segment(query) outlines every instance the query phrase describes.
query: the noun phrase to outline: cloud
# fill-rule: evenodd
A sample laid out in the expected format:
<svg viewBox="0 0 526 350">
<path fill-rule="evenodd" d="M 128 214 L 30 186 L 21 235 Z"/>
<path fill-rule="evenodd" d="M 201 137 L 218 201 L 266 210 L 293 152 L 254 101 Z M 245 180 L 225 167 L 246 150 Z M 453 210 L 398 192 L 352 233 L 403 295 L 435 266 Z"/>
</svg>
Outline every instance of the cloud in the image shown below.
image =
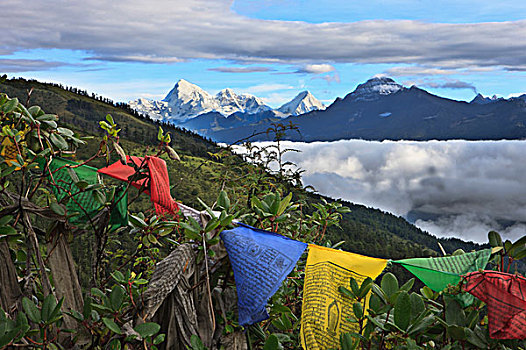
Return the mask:
<svg viewBox="0 0 526 350">
<path fill-rule="evenodd" d="M 458 74 L 458 72 L 451 70 L 430 67 L 414 66 L 404 66 L 400 67 L 394 67 L 386 70 L 384 73 L 387 76 L 393 77 L 404 76 L 424 76 L 445 75 Z"/>
<path fill-rule="evenodd" d="M 294 89 L 294 87 L 290 85 L 282 84 L 258 84 L 260 85 L 250 86 L 244 90 L 248 93 L 258 93 L 276 91 L 283 90 L 287 90 Z"/>
<path fill-rule="evenodd" d="M 63 62 L 47 61 L 43 60 L 23 59 L 0 59 L 0 72 L 20 72 L 37 71 L 48 70 L 59 67 L 64 66 L 69 66 L 70 64 Z"/>
<path fill-rule="evenodd" d="M 266 72 L 273 71 L 273 69 L 266 67 L 257 66 L 254 66 L 250 67 L 220 67 L 210 68 L 207 70 L 212 71 L 227 73 L 247 73 L 262 72 Z"/>
<path fill-rule="evenodd" d="M 185 60 L 180 58 L 174 57 L 159 57 L 151 55 L 124 55 L 120 56 L 116 55 L 117 56 L 92 56 L 85 59 L 86 60 L 102 61 L 117 62 L 139 62 L 144 63 L 165 64 L 169 64 L 173 63 L 184 62 Z"/>
<path fill-rule="evenodd" d="M 295 73 L 319 74 L 321 74 L 331 72 L 335 70 L 335 69 L 332 65 L 328 64 L 308 64 L 298 68 L 298 69 Z"/>
<path fill-rule="evenodd" d="M 380 142 L 356 140 L 344 141 L 304 143 L 283 142 L 282 148 L 300 149 L 301 153 L 286 153 L 285 160 L 294 162 L 305 171 L 303 179 L 305 185 L 313 185 L 320 193 L 388 211 L 398 215 L 406 216 L 411 213 L 418 226 L 438 236 L 455 236 L 479 242 L 486 241 L 488 230 L 496 230 L 512 240 L 524 235 L 526 227 L 526 187 L 524 183 L 526 164 L 523 160 L 526 141 L 431 141 L 427 142 L 391 141 Z"/>
<path fill-rule="evenodd" d="M 477 89 L 473 84 L 466 82 L 458 80 L 452 79 L 447 79 L 446 81 L 440 82 L 435 82 L 427 80 L 422 80 L 410 81 L 404 82 L 404 85 L 416 85 L 420 87 L 429 88 L 435 88 L 458 89 L 467 89 L 471 90 L 475 93 L 477 93 Z"/>
<path fill-rule="evenodd" d="M 335 74 L 330 74 L 318 76 L 313 77 L 312 79 L 320 79 L 324 80 L 329 84 L 333 82 L 340 83 L 340 77 L 338 73 L 333 73 Z"/>
<path fill-rule="evenodd" d="M 410 20 L 370 20 L 346 23 L 310 23 L 298 21 L 262 20 L 239 15 L 232 10 L 232 0 L 207 1 L 203 0 L 151 0 L 146 7 L 143 1 L 135 0 L 109 2 L 101 0 L 87 0 L 72 6 L 69 0 L 30 0 L 23 2 L 16 0 L 1 0 L 0 7 L 4 20 L 0 22 L 0 30 L 3 34 L 0 52 L 15 52 L 23 50 L 56 48 L 83 51 L 94 59 L 150 62 L 157 63 L 175 62 L 186 59 L 225 59 L 240 62 L 267 62 L 301 64 L 317 62 L 412 64 L 456 69 L 474 67 L 523 67 L 526 60 L 526 20 L 482 23 L 432 23 Z"/>
</svg>

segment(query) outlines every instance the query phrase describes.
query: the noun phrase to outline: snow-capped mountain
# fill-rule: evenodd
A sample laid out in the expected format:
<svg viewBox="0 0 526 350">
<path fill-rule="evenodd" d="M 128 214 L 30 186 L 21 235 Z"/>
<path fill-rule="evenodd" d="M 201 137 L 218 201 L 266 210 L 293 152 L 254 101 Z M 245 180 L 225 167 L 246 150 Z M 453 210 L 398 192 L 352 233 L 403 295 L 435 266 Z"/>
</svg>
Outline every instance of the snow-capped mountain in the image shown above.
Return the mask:
<svg viewBox="0 0 526 350">
<path fill-rule="evenodd" d="M 326 107 L 307 91 L 301 93 L 290 102 L 284 105 L 278 110 L 274 110 L 263 102 L 263 100 L 255 96 L 248 94 L 236 94 L 232 89 L 228 88 L 222 90 L 214 96 L 197 86 L 181 78 L 161 102 L 142 98 L 129 102 L 130 106 L 139 112 L 148 115 L 153 119 L 180 123 L 192 118 L 211 112 L 217 112 L 226 117 L 235 113 L 256 114 L 273 111 L 276 116 L 286 117 L 290 115 L 296 115 L 313 110 L 324 109 Z"/>
<path fill-rule="evenodd" d="M 157 101 L 144 98 L 140 98 L 129 102 L 130 107 L 142 114 L 150 116 L 153 120 L 161 120 L 169 117 L 170 113 L 170 110 L 167 102 L 161 101 Z"/>
<path fill-rule="evenodd" d="M 167 103 L 169 110 L 169 119 L 180 120 L 188 119 L 197 115 L 218 109 L 220 107 L 219 103 L 213 96 L 196 85 L 189 82 L 181 78 L 162 101 Z"/>
<path fill-rule="evenodd" d="M 214 110 L 226 116 L 237 112 L 253 114 L 262 112 L 273 109 L 265 104 L 259 97 L 247 94 L 242 94 L 238 95 L 230 88 L 222 89 L 215 97 L 216 102 L 217 100 L 219 107 Z"/>
<path fill-rule="evenodd" d="M 303 91 L 298 94 L 294 99 L 278 108 L 278 111 L 286 115 L 292 115 L 296 116 L 302 114 L 307 113 L 313 110 L 323 110 L 327 108 L 308 91 Z"/>
<path fill-rule="evenodd" d="M 373 101 L 377 100 L 382 96 L 389 95 L 397 92 L 406 88 L 401 85 L 396 83 L 393 79 L 386 77 L 375 77 L 370 79 L 364 83 L 358 85 L 356 89 L 349 96 L 355 101 Z"/>
</svg>

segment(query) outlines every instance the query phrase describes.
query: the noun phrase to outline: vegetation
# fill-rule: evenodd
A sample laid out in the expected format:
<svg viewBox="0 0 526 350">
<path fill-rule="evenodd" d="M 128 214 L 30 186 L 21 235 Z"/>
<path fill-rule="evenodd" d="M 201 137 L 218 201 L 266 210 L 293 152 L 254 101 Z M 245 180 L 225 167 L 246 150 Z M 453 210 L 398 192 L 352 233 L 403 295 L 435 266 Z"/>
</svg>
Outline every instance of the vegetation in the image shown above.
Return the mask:
<svg viewBox="0 0 526 350">
<path fill-rule="evenodd" d="M 0 348 L 12 346 L 56 349 L 73 347 L 103 349 L 162 349 L 175 338 L 181 349 L 244 348 L 299 349 L 299 330 L 305 259 L 301 261 L 269 302 L 270 318 L 245 330 L 237 323 L 234 276 L 218 235 L 236 220 L 298 240 L 335 248 L 346 246 L 350 250 L 368 255 L 398 258 L 436 254 L 429 245 L 437 240 L 392 215 L 324 198 L 306 191 L 301 184 L 301 171 L 279 161 L 284 150 L 279 148 L 253 149 L 245 156 L 247 160 L 185 131 L 157 125 L 86 95 L 74 95 L 56 86 L 37 85 L 51 101 L 63 101 L 56 106 L 71 106 L 69 99 L 94 102 L 82 118 L 65 109 L 67 125 L 61 125 L 57 114 L 47 114 L 37 105 L 27 108 L 16 99 L 0 93 L 2 158 L 0 164 L 0 264 L 7 267 L 0 274 Z M 359 333 L 342 335 L 341 349 L 366 348 L 430 349 L 435 348 L 525 348 L 519 341 L 492 341 L 487 334 L 487 320 L 480 302 L 470 309 L 463 310 L 446 296 L 423 288 L 419 294 L 411 292 L 415 280 L 410 280 L 399 287 L 395 276 L 387 272 L 379 286 L 367 279 L 360 287 L 352 281 L 340 291 L 360 304 L 351 315 L 361 327 Z M 193 218 L 157 216 L 145 195 L 129 186 L 129 225 L 115 229 L 111 224 L 111 214 L 118 202 L 118 184 L 111 181 L 89 184 L 73 175 L 75 168 L 87 164 L 99 167 L 131 155 L 149 155 L 161 157 L 167 161 L 176 198 L 207 213 L 201 224 Z M 154 285 L 156 264 L 184 247 L 190 247 L 193 257 L 177 267 L 193 276 L 187 292 L 195 297 L 197 318 L 208 326 L 195 332 L 175 334 L 166 331 L 166 315 L 157 318 L 149 313 Z M 493 232 L 490 243 L 497 248 L 493 260 L 496 269 L 509 269 L 512 263 L 525 257 L 525 242 L 504 242 Z M 52 158 L 59 157 L 77 160 L 77 165 L 63 167 L 71 176 L 72 182 L 54 181 L 54 171 L 49 166 Z M 86 195 L 98 205 L 96 215 L 89 215 L 81 204 L 75 212 L 68 204 L 80 194 Z M 178 311 L 165 298 L 162 309 Z M 115 115 L 98 116 L 104 106 Z M 269 162 L 277 162 L 278 172 L 269 171 Z M 364 295 L 372 291 L 371 303 L 366 305 Z M 139 135 L 144 131 L 144 138 L 137 140 L 132 136 Z M 134 179 L 142 177 L 138 168 Z M 37 96 L 35 88 L 29 96 Z"/>
</svg>

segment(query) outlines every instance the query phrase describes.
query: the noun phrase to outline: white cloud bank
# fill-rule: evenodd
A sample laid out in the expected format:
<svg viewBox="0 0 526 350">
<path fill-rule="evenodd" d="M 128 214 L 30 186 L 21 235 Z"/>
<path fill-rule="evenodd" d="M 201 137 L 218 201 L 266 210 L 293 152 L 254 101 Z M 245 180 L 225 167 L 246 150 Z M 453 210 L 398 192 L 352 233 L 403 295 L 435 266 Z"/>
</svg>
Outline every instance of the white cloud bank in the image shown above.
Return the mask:
<svg viewBox="0 0 526 350">
<path fill-rule="evenodd" d="M 114 61 L 139 61 L 155 63 L 167 63 L 196 58 L 213 59 L 228 59 L 233 61 L 308 64 L 314 62 L 325 64 L 333 62 L 422 64 L 430 67 L 459 68 L 496 66 L 511 70 L 526 70 L 526 20 L 467 24 L 432 23 L 410 20 L 373 20 L 345 23 L 310 23 L 297 21 L 260 20 L 242 16 L 231 10 L 232 0 L 152 0 L 147 2 L 136 0 L 119 1 L 89 0 L 74 2 L 67 0 L 1 0 L 0 4 L 2 40 L 0 44 L 0 53 L 14 52 L 29 49 L 54 48 L 86 51 L 94 59 Z"/>
<path fill-rule="evenodd" d="M 426 214 L 427 218 L 417 220 L 416 225 L 438 236 L 454 236 L 479 242 L 486 242 L 488 230 L 496 230 L 512 241 L 526 234 L 526 163 L 523 158 L 526 153 L 526 141 L 431 141 L 427 142 L 395 141 L 376 142 L 356 140 L 345 141 L 305 143 L 284 142 L 282 147 L 300 149 L 301 153 L 288 153 L 285 159 L 293 162 L 306 171 L 303 178 L 305 184 L 313 185 L 320 193 L 388 211 L 403 216 L 415 211 Z"/>
</svg>

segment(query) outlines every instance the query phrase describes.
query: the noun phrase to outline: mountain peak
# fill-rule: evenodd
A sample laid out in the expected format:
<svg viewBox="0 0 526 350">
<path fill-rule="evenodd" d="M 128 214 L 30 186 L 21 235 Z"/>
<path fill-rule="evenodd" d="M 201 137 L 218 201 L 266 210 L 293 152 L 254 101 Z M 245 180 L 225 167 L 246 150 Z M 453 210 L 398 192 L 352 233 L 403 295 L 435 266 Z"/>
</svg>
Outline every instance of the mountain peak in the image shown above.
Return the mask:
<svg viewBox="0 0 526 350">
<path fill-rule="evenodd" d="M 233 98 L 237 96 L 237 94 L 230 88 L 225 88 L 217 93 L 216 96 L 220 98 L 222 97 Z"/>
<path fill-rule="evenodd" d="M 292 100 L 290 102 L 286 103 L 279 108 L 278 111 L 283 113 L 286 115 L 297 115 L 307 113 L 313 110 L 323 110 L 327 108 L 308 91 L 302 91 Z"/>
<path fill-rule="evenodd" d="M 491 97 L 485 97 L 480 93 L 478 93 L 473 100 L 470 101 L 470 104 L 486 104 L 502 100 L 504 99 L 502 97 L 500 98 L 495 95 L 490 98 Z"/>
<path fill-rule="evenodd" d="M 203 96 L 210 97 L 210 95 L 205 91 L 198 86 L 183 79 L 180 79 L 166 96 L 163 100 L 169 103 L 173 102 L 174 99 L 193 99 L 199 96 Z"/>
<path fill-rule="evenodd" d="M 391 78 L 381 76 L 383 77 L 374 77 L 368 80 L 364 83 L 358 85 L 356 89 L 350 94 L 355 100 L 374 101 L 380 97 L 380 95 L 389 95 L 397 92 L 405 88 L 402 85 L 398 84 Z"/>
</svg>

